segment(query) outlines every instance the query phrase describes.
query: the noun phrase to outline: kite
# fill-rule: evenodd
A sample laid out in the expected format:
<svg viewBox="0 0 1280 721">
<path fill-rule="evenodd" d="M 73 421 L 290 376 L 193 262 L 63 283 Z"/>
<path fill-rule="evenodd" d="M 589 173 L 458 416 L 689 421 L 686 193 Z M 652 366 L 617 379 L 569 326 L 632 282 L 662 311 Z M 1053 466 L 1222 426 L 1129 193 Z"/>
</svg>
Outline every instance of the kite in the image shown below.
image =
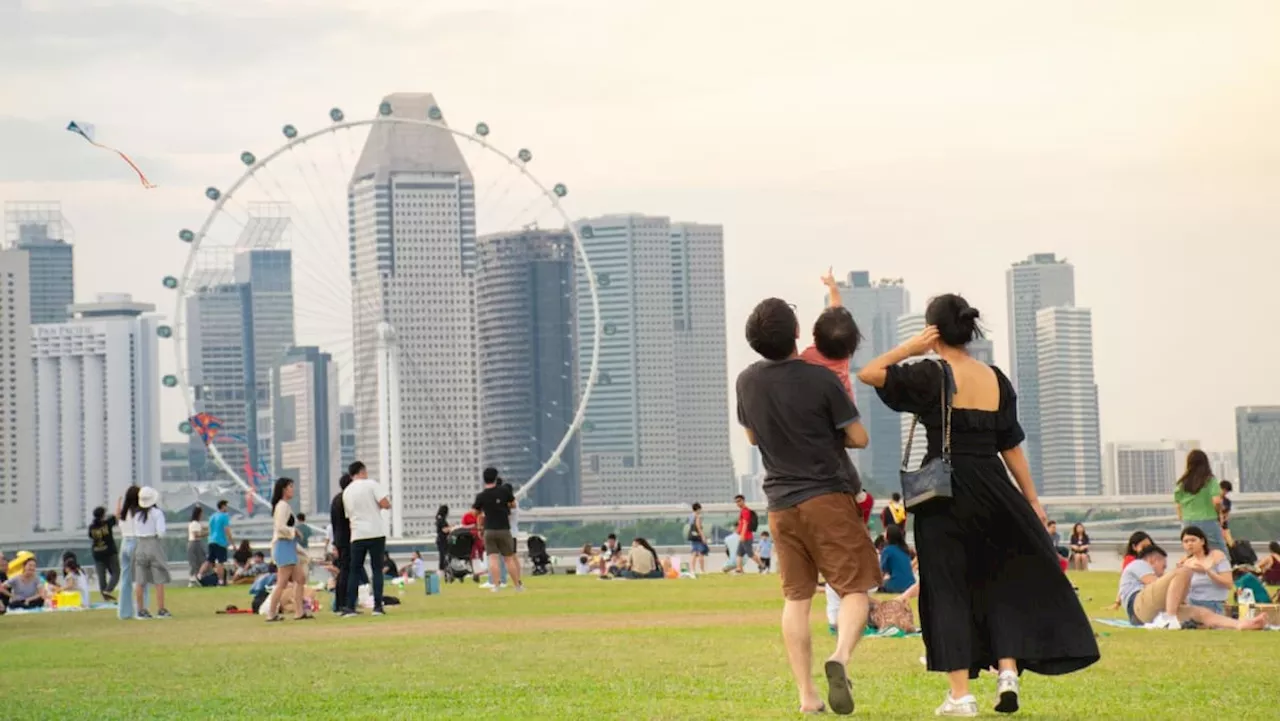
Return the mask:
<svg viewBox="0 0 1280 721">
<path fill-rule="evenodd" d="M 72 120 L 65 129 L 77 134 L 96 147 L 116 153 L 121 158 L 132 168 L 142 182 L 144 188 L 149 189 L 157 187 L 149 181 L 143 173 L 129 157 L 119 150 L 99 143 L 94 140 L 94 129 L 92 125 Z"/>
<path fill-rule="evenodd" d="M 206 412 L 201 412 L 187 419 L 191 428 L 199 434 L 204 444 L 208 446 L 217 435 L 221 428 L 221 421 L 216 417 Z"/>
</svg>

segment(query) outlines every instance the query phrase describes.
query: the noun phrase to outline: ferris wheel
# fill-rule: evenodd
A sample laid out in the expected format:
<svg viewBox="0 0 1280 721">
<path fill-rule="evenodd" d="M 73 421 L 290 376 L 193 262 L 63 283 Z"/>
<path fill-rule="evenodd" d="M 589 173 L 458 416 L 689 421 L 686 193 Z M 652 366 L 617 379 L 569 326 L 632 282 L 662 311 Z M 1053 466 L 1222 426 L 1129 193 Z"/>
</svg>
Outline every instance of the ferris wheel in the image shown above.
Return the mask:
<svg viewBox="0 0 1280 721">
<path fill-rule="evenodd" d="M 564 474 L 576 460 L 570 445 L 584 423 L 590 393 L 597 379 L 602 328 L 596 278 L 581 240 L 591 228 L 578 228 L 563 208 L 566 185 L 542 183 L 532 172 L 533 153 L 524 147 L 510 155 L 493 144 L 489 125 L 479 121 L 470 132 L 451 127 L 430 95 L 391 95 L 371 118 L 353 120 L 334 107 L 326 124 L 313 130 L 283 125 L 283 144 L 263 155 L 241 152 L 239 176 L 227 186 L 205 189 L 212 207 L 202 222 L 177 234 L 190 249 L 183 270 L 162 280 L 176 294 L 173 323 L 157 329 L 173 346 L 177 371 L 162 378 L 163 385 L 182 396 L 187 414 L 178 429 L 206 451 L 209 474 L 228 480 L 265 506 L 272 476 L 311 462 L 292 453 L 301 432 L 328 448 L 334 470 L 348 429 L 304 431 L 298 425 L 320 415 L 336 418 L 335 403 L 353 422 L 361 456 L 378 454 L 380 478 L 390 475 L 392 496 L 404 495 L 402 457 L 414 468 L 433 468 L 468 479 L 479 477 L 479 443 L 484 435 L 486 463 L 495 455 L 524 498 L 548 475 Z M 558 367 L 538 369 L 540 396 L 523 387 L 531 357 L 548 352 Z M 518 430 L 512 422 L 526 416 L 537 422 Z M 311 374 L 300 387 L 295 362 Z M 484 429 L 476 419 L 484 396 Z"/>
</svg>

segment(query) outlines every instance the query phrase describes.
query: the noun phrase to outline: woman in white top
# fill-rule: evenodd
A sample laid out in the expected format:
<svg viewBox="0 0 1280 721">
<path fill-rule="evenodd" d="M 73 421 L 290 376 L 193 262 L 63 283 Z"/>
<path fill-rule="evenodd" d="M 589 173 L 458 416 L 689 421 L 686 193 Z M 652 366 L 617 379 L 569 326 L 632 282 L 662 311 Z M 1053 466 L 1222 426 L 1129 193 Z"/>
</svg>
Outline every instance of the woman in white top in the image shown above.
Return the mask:
<svg viewBox="0 0 1280 721">
<path fill-rule="evenodd" d="M 1187 555 L 1177 564 L 1192 570 L 1193 574 L 1191 578 L 1187 599 L 1188 604 L 1208 609 L 1219 615 L 1224 615 L 1226 602 L 1234 583 L 1229 560 L 1221 550 L 1210 548 L 1208 539 L 1202 529 L 1196 526 L 1188 526 L 1181 532 L 1181 542 Z"/>
<path fill-rule="evenodd" d="M 121 569 L 120 576 L 118 608 L 118 619 L 127 620 L 136 618 L 134 586 L 134 561 L 137 542 L 132 512 L 139 509 L 139 494 L 141 489 L 136 485 L 130 487 L 123 498 L 117 505 L 116 515 L 119 520 L 119 525 L 122 535 L 122 543 L 120 557 Z M 139 590 L 143 595 L 143 601 L 137 605 L 145 605 L 146 591 L 140 586 Z"/>
<path fill-rule="evenodd" d="M 304 604 L 305 573 L 300 565 L 297 547 L 296 519 L 292 512 L 290 502 L 294 495 L 294 480 L 282 477 L 275 482 L 271 501 L 273 516 L 272 556 L 277 568 L 275 585 L 268 602 L 267 622 L 284 620 L 279 613 L 280 600 L 286 588 L 293 582 L 295 620 L 305 620 L 313 617 Z"/>
<path fill-rule="evenodd" d="M 172 581 L 162 540 L 167 530 L 163 511 L 158 506 L 160 495 L 156 488 L 142 487 L 138 493 L 138 507 L 129 513 L 137 539 L 137 545 L 133 557 L 134 580 L 138 587 L 136 594 L 138 606 L 137 617 L 141 619 L 151 619 L 143 593 L 143 586 L 155 585 L 158 609 L 156 617 L 168 619 L 171 615 L 165 606 L 165 585 Z"/>
<path fill-rule="evenodd" d="M 187 557 L 190 577 L 189 586 L 194 587 L 200 586 L 200 571 L 204 565 L 207 557 L 206 552 L 207 547 L 204 539 L 209 535 L 202 523 L 203 507 L 197 505 L 192 512 L 190 521 L 188 525 L 188 536 Z"/>
</svg>

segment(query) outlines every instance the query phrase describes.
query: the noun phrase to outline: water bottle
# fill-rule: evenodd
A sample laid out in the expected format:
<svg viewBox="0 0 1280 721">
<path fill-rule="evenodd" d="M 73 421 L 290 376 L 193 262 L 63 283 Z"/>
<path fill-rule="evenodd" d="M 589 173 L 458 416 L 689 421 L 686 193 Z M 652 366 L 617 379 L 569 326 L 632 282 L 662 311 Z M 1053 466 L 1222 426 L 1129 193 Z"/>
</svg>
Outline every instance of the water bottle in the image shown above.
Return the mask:
<svg viewBox="0 0 1280 721">
<path fill-rule="evenodd" d="M 1254 594 L 1250 588 L 1240 589 L 1237 593 L 1237 598 L 1240 610 L 1240 614 L 1241 618 L 1247 620 L 1253 618 L 1255 612 L 1253 606 L 1255 602 Z"/>
</svg>

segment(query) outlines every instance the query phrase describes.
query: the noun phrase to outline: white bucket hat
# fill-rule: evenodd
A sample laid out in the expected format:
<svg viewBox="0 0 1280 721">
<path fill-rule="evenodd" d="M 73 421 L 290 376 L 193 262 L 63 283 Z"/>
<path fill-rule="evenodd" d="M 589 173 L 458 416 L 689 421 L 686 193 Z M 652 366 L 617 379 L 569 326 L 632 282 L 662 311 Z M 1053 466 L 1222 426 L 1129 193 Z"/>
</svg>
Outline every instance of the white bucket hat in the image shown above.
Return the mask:
<svg viewBox="0 0 1280 721">
<path fill-rule="evenodd" d="M 160 499 L 160 493 L 154 487 L 142 487 L 139 492 L 139 504 L 141 508 L 145 509 L 153 507 L 157 505 Z"/>
</svg>

